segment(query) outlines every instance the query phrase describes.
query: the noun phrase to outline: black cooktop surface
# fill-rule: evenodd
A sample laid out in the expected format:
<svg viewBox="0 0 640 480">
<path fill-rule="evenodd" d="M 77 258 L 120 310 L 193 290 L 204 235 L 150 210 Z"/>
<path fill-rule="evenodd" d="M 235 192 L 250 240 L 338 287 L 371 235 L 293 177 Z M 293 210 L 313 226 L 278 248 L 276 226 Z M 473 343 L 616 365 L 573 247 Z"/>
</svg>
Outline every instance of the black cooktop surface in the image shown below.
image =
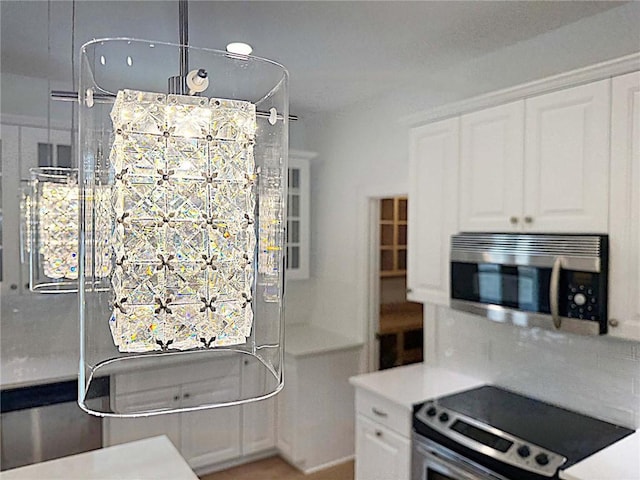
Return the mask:
<svg viewBox="0 0 640 480">
<path fill-rule="evenodd" d="M 631 434 L 632 430 L 545 403 L 493 386 L 483 386 L 478 388 L 439 398 L 436 402 L 441 406 L 475 419 L 534 444 L 566 457 L 568 460 L 564 468 L 583 459 L 609 445 Z"/>
</svg>

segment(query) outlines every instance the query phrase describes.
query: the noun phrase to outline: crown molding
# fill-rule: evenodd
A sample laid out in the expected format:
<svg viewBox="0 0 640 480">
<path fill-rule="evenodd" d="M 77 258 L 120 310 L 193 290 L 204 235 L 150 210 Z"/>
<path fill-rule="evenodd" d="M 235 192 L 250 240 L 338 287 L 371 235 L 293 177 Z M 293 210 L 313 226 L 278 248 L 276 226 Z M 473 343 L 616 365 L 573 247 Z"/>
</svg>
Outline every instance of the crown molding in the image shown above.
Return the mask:
<svg viewBox="0 0 640 480">
<path fill-rule="evenodd" d="M 467 99 L 403 117 L 399 121 L 400 125 L 411 126 L 427 123 L 466 113 L 565 88 L 595 81 L 635 71 L 640 70 L 640 52 L 610 60 L 553 76 Z"/>
</svg>

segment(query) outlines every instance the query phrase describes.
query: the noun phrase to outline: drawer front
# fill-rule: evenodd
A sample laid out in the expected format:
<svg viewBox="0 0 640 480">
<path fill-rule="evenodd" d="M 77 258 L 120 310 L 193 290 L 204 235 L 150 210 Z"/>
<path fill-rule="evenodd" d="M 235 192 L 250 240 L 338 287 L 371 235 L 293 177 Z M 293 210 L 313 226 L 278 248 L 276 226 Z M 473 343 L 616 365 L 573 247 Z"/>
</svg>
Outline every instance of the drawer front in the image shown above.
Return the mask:
<svg viewBox="0 0 640 480">
<path fill-rule="evenodd" d="M 411 410 L 372 393 L 358 388 L 356 391 L 356 412 L 396 432 L 405 437 L 410 437 L 411 431 Z"/>
</svg>

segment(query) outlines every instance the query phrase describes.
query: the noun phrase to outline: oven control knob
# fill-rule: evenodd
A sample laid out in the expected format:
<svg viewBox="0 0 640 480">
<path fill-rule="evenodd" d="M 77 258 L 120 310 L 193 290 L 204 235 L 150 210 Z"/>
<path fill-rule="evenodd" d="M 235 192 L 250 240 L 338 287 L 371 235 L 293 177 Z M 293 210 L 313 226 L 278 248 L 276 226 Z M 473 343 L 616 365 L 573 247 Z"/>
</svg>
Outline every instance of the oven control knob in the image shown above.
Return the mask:
<svg viewBox="0 0 640 480">
<path fill-rule="evenodd" d="M 585 304 L 587 300 L 586 296 L 585 295 L 581 293 L 577 293 L 574 297 L 573 301 L 576 305 L 581 306 Z"/>
<path fill-rule="evenodd" d="M 535 460 L 538 464 L 543 466 L 548 464 L 549 462 L 548 456 L 546 454 L 542 453 L 536 455 Z"/>
<path fill-rule="evenodd" d="M 449 419 L 449 415 L 445 412 L 444 412 L 440 414 L 439 419 L 442 422 L 447 422 Z"/>
<path fill-rule="evenodd" d="M 517 450 L 518 455 L 523 458 L 529 457 L 530 453 L 531 453 L 529 447 L 526 445 L 521 445 Z"/>
<path fill-rule="evenodd" d="M 427 416 L 432 417 L 433 417 L 436 415 L 437 411 L 435 407 L 431 406 L 426 411 Z"/>
</svg>

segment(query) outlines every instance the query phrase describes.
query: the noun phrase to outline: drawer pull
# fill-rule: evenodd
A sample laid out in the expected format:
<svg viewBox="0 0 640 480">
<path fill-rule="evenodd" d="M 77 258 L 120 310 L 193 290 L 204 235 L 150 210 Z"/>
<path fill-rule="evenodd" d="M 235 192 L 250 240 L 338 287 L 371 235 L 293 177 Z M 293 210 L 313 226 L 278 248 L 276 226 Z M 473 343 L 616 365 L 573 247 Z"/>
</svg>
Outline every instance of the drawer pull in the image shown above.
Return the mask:
<svg viewBox="0 0 640 480">
<path fill-rule="evenodd" d="M 372 407 L 372 412 L 376 415 L 382 417 L 387 417 L 388 415 L 387 413 L 377 409 L 374 407 Z"/>
<path fill-rule="evenodd" d="M 381 437 L 382 435 L 382 431 L 378 430 L 375 430 L 375 434 L 377 437 Z"/>
</svg>

